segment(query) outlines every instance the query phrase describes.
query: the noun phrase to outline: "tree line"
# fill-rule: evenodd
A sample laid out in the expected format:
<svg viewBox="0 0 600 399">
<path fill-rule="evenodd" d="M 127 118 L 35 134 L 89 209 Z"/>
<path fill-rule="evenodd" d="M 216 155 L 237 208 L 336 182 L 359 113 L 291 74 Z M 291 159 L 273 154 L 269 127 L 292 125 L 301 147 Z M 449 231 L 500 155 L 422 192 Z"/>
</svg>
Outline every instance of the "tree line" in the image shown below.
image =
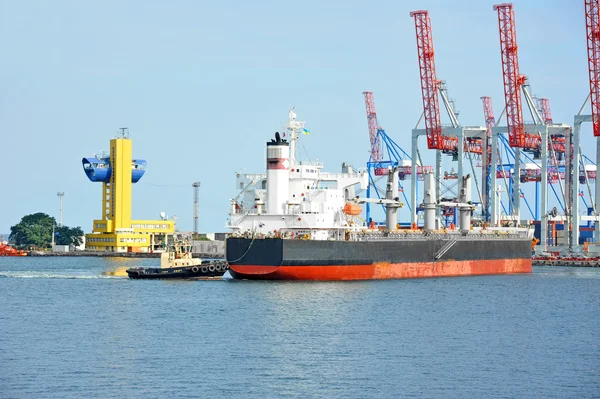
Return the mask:
<svg viewBox="0 0 600 399">
<path fill-rule="evenodd" d="M 54 217 L 52 217 L 44 213 L 40 212 L 24 216 L 19 223 L 11 227 L 11 232 L 9 237 L 9 241 L 13 241 L 17 247 L 34 247 L 39 249 L 51 247 L 53 231 L 54 229 L 54 241 L 55 245 L 71 245 L 78 246 L 82 244 L 84 234 L 82 230 L 79 226 L 73 228 L 63 225 L 58 226 Z"/>
</svg>

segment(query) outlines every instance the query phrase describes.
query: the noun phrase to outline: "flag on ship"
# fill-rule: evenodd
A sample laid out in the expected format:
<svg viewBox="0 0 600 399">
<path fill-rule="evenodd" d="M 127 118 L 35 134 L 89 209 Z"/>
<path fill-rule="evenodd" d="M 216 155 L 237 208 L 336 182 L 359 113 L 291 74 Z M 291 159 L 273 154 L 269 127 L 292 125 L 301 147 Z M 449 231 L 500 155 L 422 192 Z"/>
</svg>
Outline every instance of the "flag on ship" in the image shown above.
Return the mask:
<svg viewBox="0 0 600 399">
<path fill-rule="evenodd" d="M 310 131 L 304 128 L 303 129 L 303 134 L 306 135 L 310 134 Z"/>
</svg>

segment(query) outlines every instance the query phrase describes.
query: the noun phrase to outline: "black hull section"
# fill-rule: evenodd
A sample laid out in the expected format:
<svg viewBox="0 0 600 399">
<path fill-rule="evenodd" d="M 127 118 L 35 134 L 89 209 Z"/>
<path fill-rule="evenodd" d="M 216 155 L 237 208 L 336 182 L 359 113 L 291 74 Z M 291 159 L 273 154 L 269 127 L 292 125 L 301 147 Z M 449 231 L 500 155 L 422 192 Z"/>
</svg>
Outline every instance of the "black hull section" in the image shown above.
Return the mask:
<svg viewBox="0 0 600 399">
<path fill-rule="evenodd" d="M 412 239 L 393 241 L 329 241 L 274 239 L 228 238 L 226 242 L 226 259 L 230 265 L 293 266 L 323 266 L 368 265 L 380 262 L 397 263 L 411 263 L 457 261 L 476 261 L 518 259 L 530 259 L 532 255 L 531 241 L 524 239 L 457 240 L 443 255 L 436 259 L 436 255 L 450 241 L 431 239 Z"/>
</svg>

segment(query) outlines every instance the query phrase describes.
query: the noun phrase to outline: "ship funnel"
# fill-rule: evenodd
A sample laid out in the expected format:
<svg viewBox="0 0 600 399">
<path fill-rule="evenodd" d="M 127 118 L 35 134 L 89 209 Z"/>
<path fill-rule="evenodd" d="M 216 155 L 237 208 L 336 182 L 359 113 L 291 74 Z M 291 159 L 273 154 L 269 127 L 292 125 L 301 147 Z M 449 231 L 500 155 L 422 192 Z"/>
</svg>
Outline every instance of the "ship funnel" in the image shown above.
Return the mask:
<svg viewBox="0 0 600 399">
<path fill-rule="evenodd" d="M 471 216 L 473 208 L 471 204 L 471 195 L 470 174 L 467 174 L 467 176 L 462 177 L 459 199 L 460 204 L 459 209 L 459 227 L 461 232 L 465 233 L 470 231 L 471 225 Z"/>
<path fill-rule="evenodd" d="M 437 204 L 436 203 L 436 199 L 435 178 L 433 173 L 424 173 L 424 199 L 423 203 L 424 209 L 424 231 L 432 231 L 435 229 L 436 215 Z"/>
<path fill-rule="evenodd" d="M 281 138 L 277 132 L 276 138 L 267 143 L 267 205 L 267 213 L 272 214 L 286 214 L 286 205 L 289 195 L 289 180 L 290 152 L 289 143 Z"/>
</svg>

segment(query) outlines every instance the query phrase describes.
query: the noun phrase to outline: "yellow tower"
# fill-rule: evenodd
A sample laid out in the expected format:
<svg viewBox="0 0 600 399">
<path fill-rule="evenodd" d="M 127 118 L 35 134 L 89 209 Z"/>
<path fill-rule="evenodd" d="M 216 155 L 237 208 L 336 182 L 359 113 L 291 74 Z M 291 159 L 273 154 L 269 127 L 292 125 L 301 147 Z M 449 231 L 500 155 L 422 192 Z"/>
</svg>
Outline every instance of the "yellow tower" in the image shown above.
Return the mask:
<svg viewBox="0 0 600 399">
<path fill-rule="evenodd" d="M 114 165 L 109 182 L 103 184 L 104 195 L 103 202 L 103 214 L 105 220 L 112 220 L 115 230 L 122 229 L 126 229 L 131 227 L 131 218 L 132 168 L 127 166 L 131 164 L 132 156 L 132 140 L 123 138 L 115 138 L 110 141 L 110 164 Z"/>
<path fill-rule="evenodd" d="M 146 161 L 132 159 L 132 144 L 126 128 L 122 128 L 118 137 L 111 139 L 110 144 L 110 154 L 105 154 L 90 158 L 83 158 L 82 162 L 84 170 L 89 179 L 94 182 L 102 182 L 102 219 L 93 221 L 92 234 L 86 234 L 86 249 L 90 250 L 122 252 L 151 252 L 162 248 L 166 242 L 167 235 L 174 233 L 174 222 L 170 220 L 131 220 L 132 200 L 132 184 L 138 182 L 145 173 Z"/>
</svg>

